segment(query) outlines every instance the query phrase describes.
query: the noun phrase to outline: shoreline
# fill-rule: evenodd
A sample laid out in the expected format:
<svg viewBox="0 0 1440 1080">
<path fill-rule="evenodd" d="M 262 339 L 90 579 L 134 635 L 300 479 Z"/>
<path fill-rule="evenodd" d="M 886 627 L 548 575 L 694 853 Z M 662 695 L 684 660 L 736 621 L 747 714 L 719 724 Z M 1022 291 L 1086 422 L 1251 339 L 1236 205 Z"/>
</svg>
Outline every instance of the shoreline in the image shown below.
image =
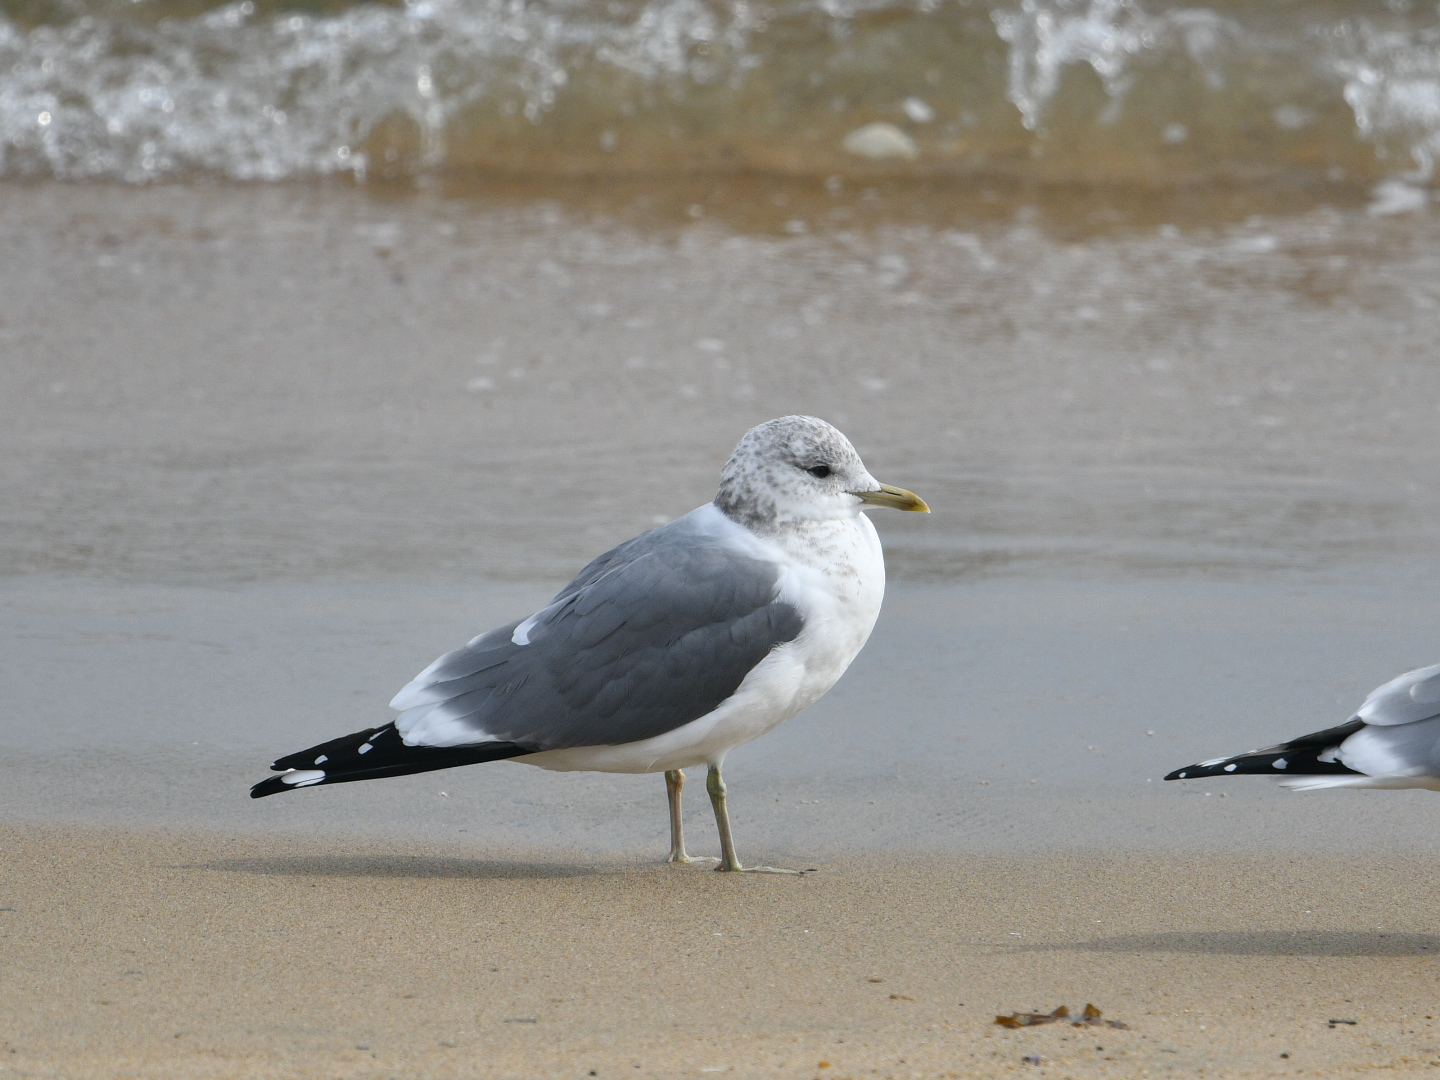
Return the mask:
<svg viewBox="0 0 1440 1080">
<path fill-rule="evenodd" d="M 1427 791 L 1284 793 L 1263 777 L 1162 783 L 1170 770 L 1343 722 L 1373 685 L 1432 659 L 1424 650 L 1440 629 L 1410 583 L 1079 582 L 1038 578 L 932 587 L 894 584 L 871 640 L 840 684 L 807 711 L 726 759 L 740 855 L 761 861 L 930 852 L 946 858 L 1021 852 L 1140 850 L 1205 859 L 1207 852 L 1274 850 L 1360 857 L 1395 846 L 1433 857 L 1440 804 Z M 448 647 L 545 605 L 553 586 L 400 580 L 276 582 L 208 587 L 36 578 L 0 582 L 8 705 L 17 721 L 0 734 L 0 820 L 92 826 L 188 828 L 214 835 L 332 836 L 343 842 L 413 842 L 456 849 L 479 843 L 549 853 L 580 849 L 624 859 L 649 857 L 665 844 L 664 787 L 659 776 L 551 772 L 506 762 L 303 792 L 255 802 L 247 793 L 276 756 L 388 720 L 394 691 Z M 715 839 L 707 799 L 695 785 L 685 803 L 687 831 L 703 852 Z"/>
</svg>

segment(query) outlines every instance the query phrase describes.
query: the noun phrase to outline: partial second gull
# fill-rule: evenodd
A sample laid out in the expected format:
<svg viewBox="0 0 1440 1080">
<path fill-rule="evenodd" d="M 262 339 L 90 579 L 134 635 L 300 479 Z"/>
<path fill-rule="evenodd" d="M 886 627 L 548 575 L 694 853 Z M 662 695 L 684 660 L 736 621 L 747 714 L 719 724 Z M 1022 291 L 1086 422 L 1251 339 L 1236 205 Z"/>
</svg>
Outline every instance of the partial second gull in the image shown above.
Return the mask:
<svg viewBox="0 0 1440 1080">
<path fill-rule="evenodd" d="M 685 767 L 704 765 L 722 849 L 718 870 L 780 872 L 770 867 L 743 867 L 734 850 L 721 767 L 727 753 L 794 716 L 829 690 L 864 646 L 880 610 L 886 576 L 879 536 L 862 510 L 866 505 L 929 512 L 918 495 L 875 481 L 844 434 L 818 418 L 789 415 L 747 432 L 723 469 L 715 501 L 598 556 L 541 611 L 477 637 L 432 663 L 393 698 L 396 720 L 282 757 L 270 766 L 279 773 L 252 787 L 251 797 L 511 758 L 548 769 L 665 774 L 671 831 L 670 862 L 692 862 L 685 849 L 680 810 Z"/>
<path fill-rule="evenodd" d="M 1440 664 L 1405 672 L 1372 691 L 1347 723 L 1250 753 L 1207 761 L 1172 771 L 1165 780 L 1195 779 L 1229 775 L 1261 774 L 1282 777 L 1281 785 L 1296 791 L 1335 788 L 1426 788 L 1440 791 Z"/>
</svg>

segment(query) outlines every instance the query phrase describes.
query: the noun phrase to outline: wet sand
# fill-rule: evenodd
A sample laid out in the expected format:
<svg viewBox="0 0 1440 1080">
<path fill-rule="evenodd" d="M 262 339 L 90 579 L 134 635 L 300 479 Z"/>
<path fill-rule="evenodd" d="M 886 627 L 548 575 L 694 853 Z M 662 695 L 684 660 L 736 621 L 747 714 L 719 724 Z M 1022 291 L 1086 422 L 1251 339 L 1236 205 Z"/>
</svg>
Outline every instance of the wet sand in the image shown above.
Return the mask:
<svg viewBox="0 0 1440 1080">
<path fill-rule="evenodd" d="M 803 714 L 726 759 L 740 856 L 758 862 L 839 858 L 853 852 L 1017 853 L 1153 851 L 1184 859 L 1223 849 L 1365 854 L 1387 848 L 1440 859 L 1440 801 L 1430 791 L 1288 794 L 1262 778 L 1162 783 L 1170 769 L 1341 723 L 1369 689 L 1393 673 L 1430 661 L 1440 618 L 1421 585 L 1174 581 L 1082 582 L 1031 577 L 936 585 L 893 584 L 872 639 L 840 684 Z M 423 665 L 456 643 L 540 607 L 552 587 L 417 581 L 374 576 L 361 580 L 285 581 L 209 587 L 26 577 L 0 582 L 7 721 L 0 729 L 0 820 L 304 837 L 316 842 L 387 838 L 397 843 L 484 843 L 545 855 L 583 848 L 597 861 L 655 858 L 666 843 L 663 784 L 658 776 L 553 773 L 509 762 L 367 783 L 319 788 L 254 802 L 246 794 L 276 756 L 390 719 L 386 703 Z M 714 854 L 715 832 L 699 783 L 686 795 L 687 827 L 698 850 Z"/>
<path fill-rule="evenodd" d="M 838 860 L 801 879 L 719 876 L 706 869 L 545 858 L 502 848 L 450 849 L 8 827 L 3 838 L 4 1031 L 0 1042 L 7 1077 L 331 1077 L 572 1076 L 991 1077 L 1034 1068 L 1040 1076 L 1363 1076 L 1382 1068 L 1413 1076 L 1440 1056 L 1433 861 L 1391 856 L 1353 858 L 1221 853 L 1178 860 L 1155 854 L 953 857 L 875 856 Z M 994 1014 L 1090 1003 L 1127 1029 L 1052 1027 L 1007 1031 L 993 1025 Z"/>
<path fill-rule="evenodd" d="M 0 909 L 0 1068 L 29 1077 L 595 1075 L 988 1076 L 1034 1067 L 1054 1075 L 1349 1075 L 1440 1060 L 1434 1021 L 1436 798 L 1425 792 L 1290 796 L 1259 782 L 1162 784 L 1168 769 L 1340 722 L 1374 684 L 1434 659 L 1439 287 L 1432 218 L 1370 219 L 1360 205 L 1224 206 L 976 194 L 974 202 L 763 185 L 742 197 L 678 183 L 659 192 L 362 192 L 325 188 L 8 188 L 0 217 L 0 587 Z M 441 650 L 532 608 L 605 546 L 709 499 L 722 460 L 746 426 L 789 410 L 821 413 L 850 433 L 878 477 L 920 491 L 937 510 L 927 521 L 878 517 L 893 581 L 872 643 L 830 696 L 727 764 L 741 857 L 819 869 L 799 882 L 666 868 L 659 778 L 557 775 L 508 764 L 249 801 L 244 793 L 274 755 L 389 718 L 388 697 Z M 1089 1002 L 1130 1029 L 995 1029 L 993 1014 Z M 704 799 L 689 800 L 693 849 L 714 846 Z"/>
</svg>

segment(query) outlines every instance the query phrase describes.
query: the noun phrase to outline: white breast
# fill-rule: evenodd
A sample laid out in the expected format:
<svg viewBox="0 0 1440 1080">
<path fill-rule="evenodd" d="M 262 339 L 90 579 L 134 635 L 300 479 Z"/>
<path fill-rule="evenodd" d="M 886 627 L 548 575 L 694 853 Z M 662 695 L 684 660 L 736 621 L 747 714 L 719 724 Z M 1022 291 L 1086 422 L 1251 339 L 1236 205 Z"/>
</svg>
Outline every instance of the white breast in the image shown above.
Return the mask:
<svg viewBox="0 0 1440 1080">
<path fill-rule="evenodd" d="M 797 639 L 784 648 L 792 649 L 806 671 L 793 714 L 814 702 L 834 685 L 867 641 L 877 619 L 884 595 L 885 573 L 882 550 L 874 526 L 863 513 L 852 518 L 821 523 L 789 542 L 780 582 L 780 598 L 796 607 L 802 614 L 805 628 Z"/>
</svg>

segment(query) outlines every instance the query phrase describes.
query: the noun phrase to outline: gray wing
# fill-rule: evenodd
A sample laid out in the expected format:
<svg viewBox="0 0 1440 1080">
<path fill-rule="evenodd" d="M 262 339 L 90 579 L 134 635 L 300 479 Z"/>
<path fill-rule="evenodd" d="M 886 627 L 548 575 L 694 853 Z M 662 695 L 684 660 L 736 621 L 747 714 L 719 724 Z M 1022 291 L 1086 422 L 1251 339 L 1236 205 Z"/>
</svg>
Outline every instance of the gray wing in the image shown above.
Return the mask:
<svg viewBox="0 0 1440 1080">
<path fill-rule="evenodd" d="M 1400 675 L 1372 691 L 1355 715 L 1370 725 L 1387 726 L 1409 724 L 1440 715 L 1440 665 L 1433 665 Z"/>
<path fill-rule="evenodd" d="M 779 568 L 689 530 L 669 526 L 640 536 L 594 560 L 546 609 L 526 620 L 497 629 L 438 659 L 391 702 L 403 714 L 395 721 L 408 745 L 454 746 L 502 740 L 545 750 L 579 746 L 623 744 L 657 736 L 706 715 L 733 694 L 748 673 L 775 647 L 798 636 L 803 622 L 797 609 L 776 599 Z"/>
<path fill-rule="evenodd" d="M 1336 750 L 1336 758 L 1347 767 L 1370 776 L 1385 777 L 1440 776 L 1440 716 L 1401 725 L 1378 726 L 1365 725 L 1343 742 Z"/>
</svg>

